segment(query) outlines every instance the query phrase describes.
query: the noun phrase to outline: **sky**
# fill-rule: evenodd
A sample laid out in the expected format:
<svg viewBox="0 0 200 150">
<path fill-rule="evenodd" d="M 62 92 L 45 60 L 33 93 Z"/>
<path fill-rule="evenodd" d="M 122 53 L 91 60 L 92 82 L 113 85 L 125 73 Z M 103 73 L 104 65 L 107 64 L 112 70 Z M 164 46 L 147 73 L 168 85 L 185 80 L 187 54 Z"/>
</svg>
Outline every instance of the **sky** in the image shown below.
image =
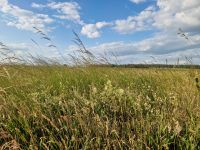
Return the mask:
<svg viewBox="0 0 200 150">
<path fill-rule="evenodd" d="M 66 58 L 71 54 L 78 49 L 73 41 L 74 35 L 72 31 L 76 32 L 89 50 L 96 55 L 109 54 L 107 55 L 115 54 L 120 64 L 129 63 L 165 63 L 167 58 L 169 64 L 176 64 L 178 59 L 180 63 L 186 63 L 187 59 L 191 59 L 192 63 L 196 64 L 200 64 L 200 0 L 112 0 L 28 0 L 0 0 L 0 41 L 10 47 L 18 55 L 22 56 L 28 54 L 53 58 L 60 58 L 62 54 Z M 38 34 L 36 28 L 40 30 L 51 38 L 52 42 L 50 43 Z M 51 44 L 56 45 L 57 49 L 53 47 L 49 47 Z"/>
</svg>

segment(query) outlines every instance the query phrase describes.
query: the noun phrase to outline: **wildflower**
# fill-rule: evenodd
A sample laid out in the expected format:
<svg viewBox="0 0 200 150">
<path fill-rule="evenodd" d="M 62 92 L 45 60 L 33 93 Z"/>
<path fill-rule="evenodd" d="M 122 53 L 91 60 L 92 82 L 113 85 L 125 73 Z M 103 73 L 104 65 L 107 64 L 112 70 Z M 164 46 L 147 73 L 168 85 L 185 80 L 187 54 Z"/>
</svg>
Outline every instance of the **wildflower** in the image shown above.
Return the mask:
<svg viewBox="0 0 200 150">
<path fill-rule="evenodd" d="M 124 90 L 122 89 L 117 89 L 117 91 L 116 91 L 118 95 L 122 96 L 124 94 Z"/>
<path fill-rule="evenodd" d="M 170 133 L 172 129 L 171 125 L 168 123 L 167 126 L 168 132 Z"/>
<path fill-rule="evenodd" d="M 112 86 L 111 81 L 109 79 L 106 84 L 109 86 Z"/>
<path fill-rule="evenodd" d="M 174 130 L 176 134 L 178 134 L 182 131 L 182 127 L 180 125 L 178 121 L 176 121 L 175 124 L 175 129 Z"/>
<path fill-rule="evenodd" d="M 95 94 L 97 93 L 97 88 L 95 87 L 92 88 L 92 93 Z"/>
<path fill-rule="evenodd" d="M 62 101 L 59 101 L 59 105 L 61 106 L 62 105 Z"/>
<path fill-rule="evenodd" d="M 109 79 L 105 85 L 105 88 L 103 89 L 108 90 L 112 88 L 112 86 L 111 81 Z"/>
</svg>

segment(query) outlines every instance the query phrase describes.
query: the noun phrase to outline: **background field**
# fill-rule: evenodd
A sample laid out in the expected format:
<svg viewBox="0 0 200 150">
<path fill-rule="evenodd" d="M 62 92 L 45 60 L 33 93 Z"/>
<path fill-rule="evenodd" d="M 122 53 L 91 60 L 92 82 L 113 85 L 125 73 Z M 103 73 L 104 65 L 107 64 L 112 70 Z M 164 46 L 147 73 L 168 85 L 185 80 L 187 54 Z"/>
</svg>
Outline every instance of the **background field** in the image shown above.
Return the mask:
<svg viewBox="0 0 200 150">
<path fill-rule="evenodd" d="M 200 90 L 198 78 L 200 77 L 200 70 L 194 69 L 158 69 L 154 68 L 148 69 L 120 68 L 98 67 L 69 68 L 60 66 L 5 66 L 0 66 L 0 141 L 1 149 L 84 149 L 200 149 Z"/>
</svg>

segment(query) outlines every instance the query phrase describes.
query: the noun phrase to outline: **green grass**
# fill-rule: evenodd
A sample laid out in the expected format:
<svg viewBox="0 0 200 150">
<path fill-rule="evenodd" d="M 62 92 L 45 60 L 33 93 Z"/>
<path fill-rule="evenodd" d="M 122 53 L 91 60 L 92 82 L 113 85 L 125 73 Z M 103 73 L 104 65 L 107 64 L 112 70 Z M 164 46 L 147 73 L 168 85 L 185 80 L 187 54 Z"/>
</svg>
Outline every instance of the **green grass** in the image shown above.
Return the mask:
<svg viewBox="0 0 200 150">
<path fill-rule="evenodd" d="M 40 66 L 36 67 L 26 66 L 0 66 L 0 143 L 1 149 L 101 149 L 200 149 L 200 93 L 196 79 L 200 77 L 200 70 L 190 69 L 152 69 L 104 68 L 82 68 L 46 67 Z"/>
</svg>

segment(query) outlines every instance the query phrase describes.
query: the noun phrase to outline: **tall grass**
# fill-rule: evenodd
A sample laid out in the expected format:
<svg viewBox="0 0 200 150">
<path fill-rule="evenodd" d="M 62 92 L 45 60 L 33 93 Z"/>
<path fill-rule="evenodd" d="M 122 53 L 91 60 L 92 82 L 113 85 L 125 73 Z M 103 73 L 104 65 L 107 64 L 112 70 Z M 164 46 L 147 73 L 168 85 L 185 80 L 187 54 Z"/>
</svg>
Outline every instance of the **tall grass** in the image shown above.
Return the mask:
<svg viewBox="0 0 200 150">
<path fill-rule="evenodd" d="M 197 87 L 200 70 L 169 69 L 167 70 L 157 69 L 134 69 L 89 67 L 85 68 L 68 68 L 60 66 L 38 66 L 34 67 L 30 66 L 24 66 L 20 71 L 12 66 L 1 66 L 0 71 L 0 139 L 1 149 L 101 149 L 200 149 L 200 94 Z"/>
</svg>

